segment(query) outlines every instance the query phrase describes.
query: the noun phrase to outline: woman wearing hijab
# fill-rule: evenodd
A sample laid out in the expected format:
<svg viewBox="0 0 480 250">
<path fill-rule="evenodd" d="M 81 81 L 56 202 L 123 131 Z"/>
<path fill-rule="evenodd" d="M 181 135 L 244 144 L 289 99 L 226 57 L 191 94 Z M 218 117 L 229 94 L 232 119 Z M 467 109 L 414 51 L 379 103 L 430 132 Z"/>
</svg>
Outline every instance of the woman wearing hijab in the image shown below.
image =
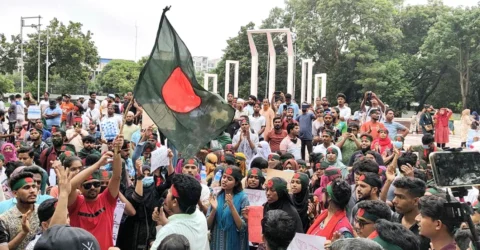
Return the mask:
<svg viewBox="0 0 480 250">
<path fill-rule="evenodd" d="M 293 203 L 287 189 L 287 182 L 283 179 L 278 177 L 274 177 L 268 181 L 266 189 L 267 203 L 264 204 L 264 208 L 263 212 L 265 216 L 268 211 L 277 209 L 282 210 L 286 212 L 296 221 L 296 225 L 295 225 L 297 233 L 304 233 L 303 226 L 302 222 L 298 213 L 296 209 L 293 205 Z"/>
<path fill-rule="evenodd" d="M 300 159 L 298 161 L 297 159 L 298 171 L 298 172 L 306 174 L 308 177 L 309 179 L 311 175 L 311 174 L 307 166 L 307 164 L 304 160 Z"/>
<path fill-rule="evenodd" d="M 253 159 L 260 157 L 266 160 L 268 160 L 271 153 L 271 150 L 269 145 L 268 142 L 264 141 L 260 141 L 257 147 L 257 152 L 250 162 L 250 164 L 248 168 L 250 169 L 252 164 Z"/>
<path fill-rule="evenodd" d="M 250 189 L 263 190 L 263 185 L 265 181 L 265 178 L 262 171 L 260 169 L 256 168 L 251 168 L 248 172 L 246 181 L 245 185 L 245 189 Z"/>
<path fill-rule="evenodd" d="M 448 123 L 449 119 L 452 114 L 452 110 L 445 108 L 440 108 L 440 110 L 436 113 L 434 117 L 435 119 L 435 131 L 434 135 L 436 144 L 437 142 L 437 147 L 444 148 L 449 141 L 449 139 L 450 131 L 448 127 Z"/>
<path fill-rule="evenodd" d="M 309 179 L 307 175 L 303 173 L 295 173 L 291 180 L 290 186 L 292 193 L 292 201 L 302 222 L 304 233 L 310 227 L 310 222 L 307 211 L 308 213 L 309 183 Z"/>
<path fill-rule="evenodd" d="M 5 165 L 10 162 L 13 162 L 18 161 L 17 155 L 16 153 L 16 149 L 14 145 L 10 143 L 4 143 L 1 148 L 1 149 L 0 153 L 3 154 L 4 158 L 4 165 Z"/>
<path fill-rule="evenodd" d="M 293 171 L 297 171 L 298 167 L 297 161 L 294 159 L 290 159 L 286 161 L 283 164 L 283 170 Z"/>
<path fill-rule="evenodd" d="M 223 174 L 221 181 L 221 190 L 217 196 L 212 195 L 210 199 L 211 205 L 207 215 L 207 220 L 208 226 L 211 231 L 211 239 L 210 246 L 212 250 L 246 250 L 249 248 L 248 243 L 247 222 L 243 216 L 243 212 L 246 207 L 249 206 L 248 197 L 243 191 L 241 180 L 242 180 L 242 174 L 240 168 L 233 166 L 228 166 Z"/>
<path fill-rule="evenodd" d="M 340 170 L 342 175 L 343 179 L 346 179 L 348 175 L 348 168 L 343 164 L 341 160 L 338 159 L 338 151 L 337 149 L 333 147 L 329 147 L 328 149 L 327 147 L 325 161 L 328 162 L 329 166 L 331 167 L 335 167 Z"/>
<path fill-rule="evenodd" d="M 467 137 L 469 131 L 472 123 L 473 123 L 473 121 L 470 115 L 470 109 L 466 109 L 462 111 L 461 120 L 461 135 L 460 133 L 461 141 L 461 147 L 466 147 Z"/>
<path fill-rule="evenodd" d="M 345 238 L 353 238 L 353 229 L 346 215 L 346 206 L 347 206 L 351 196 L 351 188 L 348 183 L 340 179 L 336 179 L 327 185 L 323 193 L 322 198 L 324 211 L 319 215 L 307 231 L 307 234 L 325 237 L 329 242 L 333 237 L 335 232 L 337 232 Z"/>
</svg>

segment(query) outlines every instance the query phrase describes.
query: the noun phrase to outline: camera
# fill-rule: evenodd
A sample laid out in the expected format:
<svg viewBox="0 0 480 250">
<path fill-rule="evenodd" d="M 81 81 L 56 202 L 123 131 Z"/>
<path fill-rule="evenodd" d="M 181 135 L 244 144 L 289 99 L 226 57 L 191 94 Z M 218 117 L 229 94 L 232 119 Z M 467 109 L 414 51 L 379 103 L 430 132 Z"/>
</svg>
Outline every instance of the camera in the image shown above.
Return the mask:
<svg viewBox="0 0 480 250">
<path fill-rule="evenodd" d="M 454 150 L 450 151 L 433 152 L 429 157 L 435 182 L 439 187 L 467 187 L 480 185 L 480 160 L 480 152 L 476 151 L 463 151 Z"/>
</svg>

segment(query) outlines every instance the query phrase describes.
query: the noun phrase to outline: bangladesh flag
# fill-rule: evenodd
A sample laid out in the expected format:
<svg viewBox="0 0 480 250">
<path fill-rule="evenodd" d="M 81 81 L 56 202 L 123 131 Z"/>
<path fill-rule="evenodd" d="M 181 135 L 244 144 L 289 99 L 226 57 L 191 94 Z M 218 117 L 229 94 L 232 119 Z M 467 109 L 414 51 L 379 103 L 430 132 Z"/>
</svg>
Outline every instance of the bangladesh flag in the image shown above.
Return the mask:
<svg viewBox="0 0 480 250">
<path fill-rule="evenodd" d="M 165 15 L 170 7 L 166 7 L 163 11 L 154 46 L 149 58 L 140 75 L 134 90 L 134 96 L 159 129 L 184 157 L 192 157 L 205 145 L 223 132 L 233 120 L 235 110 L 230 106 L 218 95 L 207 91 L 197 82 L 192 58 L 190 52 Z"/>
</svg>

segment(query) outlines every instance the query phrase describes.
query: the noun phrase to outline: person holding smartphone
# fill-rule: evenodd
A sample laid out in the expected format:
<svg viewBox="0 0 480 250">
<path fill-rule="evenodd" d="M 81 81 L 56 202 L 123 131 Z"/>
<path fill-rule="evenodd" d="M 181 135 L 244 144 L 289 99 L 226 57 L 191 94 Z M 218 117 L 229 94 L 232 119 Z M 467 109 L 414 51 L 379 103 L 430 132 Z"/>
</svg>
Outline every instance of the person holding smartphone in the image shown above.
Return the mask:
<svg viewBox="0 0 480 250">
<path fill-rule="evenodd" d="M 285 102 L 280 105 L 277 113 L 278 115 L 282 115 L 286 109 L 291 108 L 293 109 L 293 117 L 297 117 L 299 113 L 299 107 L 297 103 L 292 102 L 292 95 L 288 93 L 285 96 Z"/>
</svg>

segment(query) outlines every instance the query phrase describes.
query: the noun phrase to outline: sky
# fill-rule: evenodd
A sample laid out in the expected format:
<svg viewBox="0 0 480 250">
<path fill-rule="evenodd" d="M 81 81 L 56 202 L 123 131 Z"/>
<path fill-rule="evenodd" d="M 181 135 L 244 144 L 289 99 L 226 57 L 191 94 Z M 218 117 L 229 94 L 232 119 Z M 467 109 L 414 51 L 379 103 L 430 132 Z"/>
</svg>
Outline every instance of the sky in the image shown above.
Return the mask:
<svg viewBox="0 0 480 250">
<path fill-rule="evenodd" d="M 240 27 L 252 21 L 257 25 L 269 15 L 269 11 L 274 7 L 284 7 L 284 0 L 166 0 L 54 0 L 0 0 L 0 8 L 3 12 L 0 16 L 0 32 L 8 36 L 20 33 L 20 16 L 42 16 L 42 23 L 47 23 L 55 17 L 65 23 L 69 21 L 82 22 L 84 31 L 89 30 L 94 33 L 94 40 L 101 58 L 137 60 L 150 53 L 154 42 L 163 8 L 168 5 L 172 6 L 167 16 L 174 27 L 194 56 L 207 56 L 212 59 L 221 57 L 222 51 L 226 46 L 226 40 L 237 35 Z M 479 0 L 444 0 L 445 4 L 453 6 L 461 5 L 466 6 L 476 5 Z M 424 4 L 428 0 L 405 0 L 406 4 Z M 36 32 L 31 28 L 24 28 L 24 33 Z M 36 22 L 34 18 L 30 22 Z"/>
</svg>

